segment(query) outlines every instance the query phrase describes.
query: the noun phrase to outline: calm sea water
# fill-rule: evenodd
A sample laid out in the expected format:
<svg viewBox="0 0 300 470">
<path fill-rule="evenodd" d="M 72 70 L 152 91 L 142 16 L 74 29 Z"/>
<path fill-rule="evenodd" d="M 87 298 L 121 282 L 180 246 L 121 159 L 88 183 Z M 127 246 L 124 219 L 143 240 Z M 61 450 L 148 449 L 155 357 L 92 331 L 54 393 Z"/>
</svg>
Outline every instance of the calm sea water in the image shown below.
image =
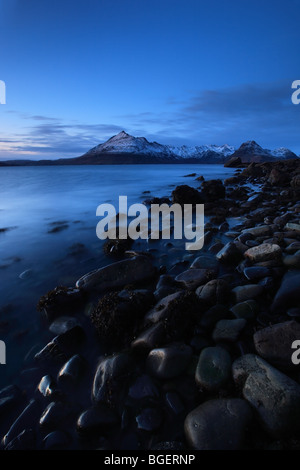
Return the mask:
<svg viewBox="0 0 300 470">
<path fill-rule="evenodd" d="M 10 228 L 6 231 L 0 231 L 0 339 L 5 341 L 7 346 L 7 366 L 0 365 L 0 386 L 13 382 L 19 370 L 23 368 L 29 349 L 42 347 L 45 341 L 43 327 L 40 323 L 40 316 L 36 309 L 38 298 L 57 285 L 73 285 L 80 276 L 91 270 L 112 262 L 103 253 L 101 241 L 96 237 L 96 225 L 99 219 L 96 215 L 97 205 L 107 202 L 117 204 L 119 195 L 127 195 L 129 204 L 142 201 L 149 196 L 168 196 L 177 184 L 187 184 L 196 187 L 200 184 L 193 178 L 187 178 L 183 176 L 192 173 L 203 175 L 205 179 L 226 178 L 232 175 L 234 170 L 225 168 L 220 165 L 182 165 L 77 166 L 55 167 L 22 167 L 0 168 L 0 229 Z M 60 226 L 62 230 L 51 231 Z M 151 194 L 141 194 L 149 190 Z"/>
</svg>

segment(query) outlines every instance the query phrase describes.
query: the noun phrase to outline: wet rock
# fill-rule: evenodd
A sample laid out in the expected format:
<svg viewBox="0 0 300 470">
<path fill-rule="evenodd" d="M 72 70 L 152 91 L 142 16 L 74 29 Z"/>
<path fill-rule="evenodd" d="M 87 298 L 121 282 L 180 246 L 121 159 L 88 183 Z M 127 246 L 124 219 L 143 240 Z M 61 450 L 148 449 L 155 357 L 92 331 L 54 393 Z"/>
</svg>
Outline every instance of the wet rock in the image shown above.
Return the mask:
<svg viewBox="0 0 300 470">
<path fill-rule="evenodd" d="M 38 385 L 37 390 L 40 394 L 46 398 L 56 399 L 54 398 L 58 396 L 59 396 L 59 392 L 57 388 L 56 384 L 53 378 L 49 375 L 44 375 Z"/>
<path fill-rule="evenodd" d="M 68 404 L 57 401 L 50 403 L 46 408 L 42 414 L 39 421 L 40 426 L 45 429 L 55 429 L 58 427 L 62 426 L 65 420 L 71 412 L 70 408 Z"/>
<path fill-rule="evenodd" d="M 47 434 L 43 440 L 44 448 L 46 450 L 67 450 L 71 440 L 69 434 L 68 436 L 65 432 L 58 430 Z"/>
<path fill-rule="evenodd" d="M 93 271 L 81 277 L 76 283 L 76 287 L 86 291 L 95 290 L 101 292 L 131 284 L 151 278 L 155 275 L 155 270 L 149 258 L 145 256 L 138 256 L 136 257 L 117 262 L 102 268 Z"/>
<path fill-rule="evenodd" d="M 236 318 L 243 318 L 247 320 L 251 320 L 257 316 L 260 310 L 260 308 L 258 304 L 255 300 L 248 300 L 243 302 L 242 302 L 235 305 L 230 308 L 230 311 L 234 314 Z"/>
<path fill-rule="evenodd" d="M 19 388 L 15 385 L 11 385 L 4 388 L 0 391 L 0 416 L 9 411 L 16 405 L 19 400 L 21 396 L 21 392 Z"/>
<path fill-rule="evenodd" d="M 190 290 L 196 289 L 199 286 L 206 283 L 207 282 L 212 278 L 213 274 L 210 270 L 206 269 L 198 269 L 194 268 L 183 272 L 176 277 L 175 280 L 180 283 L 186 288 Z"/>
<path fill-rule="evenodd" d="M 58 382 L 64 384 L 70 384 L 74 385 L 78 383 L 82 377 L 84 373 L 86 367 L 86 363 L 80 355 L 76 354 L 70 359 L 68 361 L 60 370 L 57 378 Z"/>
<path fill-rule="evenodd" d="M 233 289 L 232 290 L 233 295 L 234 293 L 235 301 L 238 303 L 248 300 L 250 300 L 262 294 L 264 290 L 263 286 L 261 286 L 257 284 L 246 284 L 248 285 L 238 286 Z"/>
<path fill-rule="evenodd" d="M 250 407 L 244 399 L 227 399 L 211 400 L 207 401 L 191 412 L 187 415 L 184 426 L 187 441 L 190 447 L 197 450 L 237 450 L 242 448 L 245 432 L 252 419 L 252 412 Z"/>
<path fill-rule="evenodd" d="M 202 316 L 200 320 L 200 326 L 206 329 L 207 330 L 212 330 L 217 322 L 222 319 L 226 318 L 230 315 L 227 308 L 220 304 L 218 304 L 213 306 L 205 312 Z"/>
<path fill-rule="evenodd" d="M 181 205 L 188 204 L 199 204 L 203 203 L 203 199 L 200 192 L 193 188 L 186 185 L 180 185 L 175 188 L 172 192 L 172 201 L 173 203 L 177 203 Z"/>
<path fill-rule="evenodd" d="M 296 223 L 287 223 L 284 228 L 286 229 L 284 230 L 297 231 L 295 232 L 300 232 L 300 224 Z"/>
<path fill-rule="evenodd" d="M 151 292 L 140 290 L 132 291 L 124 290 L 120 292 L 112 292 L 105 295 L 99 300 L 90 317 L 93 324 L 97 331 L 102 343 L 109 346 L 121 346 L 125 347 L 129 344 L 140 329 L 140 325 L 145 314 L 153 303 L 153 296 Z"/>
<path fill-rule="evenodd" d="M 28 269 L 26 270 L 19 275 L 19 278 L 23 280 L 23 279 L 27 279 L 31 277 L 33 272 L 32 269 Z"/>
<path fill-rule="evenodd" d="M 34 431 L 31 429 L 24 429 L 22 432 L 6 445 L 5 450 L 14 450 L 12 451 L 18 450 L 16 451 L 23 450 L 21 451 L 28 450 L 35 450 L 36 448 L 36 437 Z"/>
<path fill-rule="evenodd" d="M 283 323 L 279 323 L 257 331 L 253 337 L 255 348 L 258 354 L 272 364 L 279 367 L 291 368 L 293 365 L 291 358 L 292 352 L 291 346 L 294 341 L 300 339 L 300 324 L 295 321 L 288 321 Z"/>
<path fill-rule="evenodd" d="M 143 374 L 136 379 L 134 383 L 130 386 L 128 394 L 130 397 L 136 400 L 141 400 L 145 398 L 157 398 L 159 397 L 159 393 L 158 389 L 152 380 L 148 375 L 144 374 Z"/>
<path fill-rule="evenodd" d="M 216 274 L 218 273 L 219 269 L 219 265 L 217 260 L 216 260 L 214 256 L 206 254 L 205 254 L 198 256 L 193 262 L 191 266 L 192 269 L 196 268 L 197 269 L 207 269 L 214 272 Z"/>
<path fill-rule="evenodd" d="M 143 431 L 152 432 L 158 429 L 160 426 L 162 422 L 162 416 L 161 411 L 156 408 L 150 407 L 146 408 L 144 408 L 136 418 L 137 425 L 138 429 Z"/>
<path fill-rule="evenodd" d="M 254 237 L 265 236 L 271 234 L 271 227 L 268 225 L 261 225 L 263 226 L 258 226 L 250 228 L 243 230 L 242 234 L 250 234 L 254 236 Z"/>
<path fill-rule="evenodd" d="M 104 402 L 112 406 L 116 406 L 120 401 L 120 396 L 124 390 L 124 388 L 133 370 L 132 365 L 132 361 L 129 355 L 125 353 L 119 353 L 102 359 L 98 365 L 94 379 L 92 390 L 92 399 L 94 403 L 99 404 L 100 402 Z"/>
<path fill-rule="evenodd" d="M 218 391 L 227 384 L 231 376 L 231 358 L 228 352 L 224 349 L 220 347 L 209 347 L 204 349 L 203 349 L 200 355 L 196 370 L 195 377 L 196 382 L 201 389 L 211 392 Z"/>
<path fill-rule="evenodd" d="M 283 258 L 283 264 L 289 268 L 291 268 L 300 269 L 300 250 L 298 250 L 295 254 L 291 255 L 288 255 Z"/>
<path fill-rule="evenodd" d="M 173 276 L 168 275 L 165 274 L 161 275 L 158 282 L 156 286 L 156 290 L 154 292 L 155 299 L 158 301 L 178 291 L 178 286 L 176 282 L 173 277 Z"/>
<path fill-rule="evenodd" d="M 37 310 L 44 313 L 47 319 L 52 322 L 56 318 L 69 313 L 73 314 L 83 303 L 83 298 L 82 294 L 78 289 L 74 288 L 70 288 L 59 286 L 40 298 L 37 306 Z"/>
<path fill-rule="evenodd" d="M 65 353 L 54 340 L 50 342 L 43 348 L 37 353 L 35 354 L 34 359 L 38 362 L 45 362 L 62 363 L 66 361 L 68 357 Z"/>
<path fill-rule="evenodd" d="M 300 428 L 300 385 L 287 376 L 280 372 L 261 358 L 252 354 L 247 354 L 237 359 L 233 364 L 232 370 L 234 379 L 237 385 L 242 387 L 243 396 L 255 410 L 258 417 L 266 431 L 271 435 L 275 437 L 286 437 L 292 434 Z"/>
<path fill-rule="evenodd" d="M 178 344 L 173 344 L 163 348 L 158 348 L 151 351 L 150 352 L 147 358 L 146 364 L 149 371 L 156 377 L 163 379 L 167 379 L 175 377 L 181 375 L 186 369 L 191 359 L 192 355 L 192 351 L 190 347 L 180 343 Z"/>
<path fill-rule="evenodd" d="M 197 288 L 196 293 L 200 300 L 202 300 L 212 305 L 225 303 L 228 299 L 229 295 L 229 286 L 227 282 L 221 279 L 217 279 L 210 281 L 206 284 Z"/>
<path fill-rule="evenodd" d="M 297 307 L 299 304 L 300 277 L 300 271 L 291 271 L 286 274 L 283 279 L 280 287 L 276 294 L 271 307 L 273 312 L 284 310 L 283 311 L 291 307 Z"/>
<path fill-rule="evenodd" d="M 181 451 L 185 449 L 185 447 L 183 444 L 183 443 L 175 441 L 170 442 L 166 441 L 168 442 L 161 442 L 151 447 L 151 450 L 156 450 L 175 451 Z"/>
<path fill-rule="evenodd" d="M 59 335 L 68 331 L 76 326 L 80 326 L 80 324 L 77 318 L 68 316 L 63 316 L 58 318 L 52 322 L 49 328 L 50 331 L 56 335 Z"/>
<path fill-rule="evenodd" d="M 2 442 L 5 447 L 14 439 L 21 433 L 25 430 L 31 429 L 35 427 L 38 421 L 41 411 L 40 403 L 35 400 L 31 400 L 22 412 L 13 423 L 8 431 L 3 438 Z"/>
<path fill-rule="evenodd" d="M 238 338 L 241 332 L 246 326 L 247 322 L 243 317 L 239 319 L 229 320 L 221 320 L 217 323 L 213 332 L 213 338 L 216 342 L 220 341 L 224 341 L 235 342 Z"/>
<path fill-rule="evenodd" d="M 243 272 L 246 278 L 251 281 L 251 280 L 255 280 L 260 279 L 269 275 L 270 274 L 270 270 L 269 269 L 265 267 L 253 266 L 254 267 L 249 267 L 245 268 Z"/>
<path fill-rule="evenodd" d="M 118 417 L 116 413 L 106 405 L 103 403 L 99 403 L 98 405 L 90 408 L 84 411 L 79 417 L 77 421 L 77 429 L 78 433 L 82 436 L 88 437 L 100 432 L 107 432 L 107 429 L 111 428 L 118 423 Z"/>
<path fill-rule="evenodd" d="M 244 254 L 244 256 L 254 263 L 264 261 L 272 260 L 277 259 L 281 257 L 281 249 L 279 245 L 275 244 L 263 243 L 263 244 L 251 248 L 247 250 Z"/>
<path fill-rule="evenodd" d="M 234 242 L 229 242 L 216 254 L 216 258 L 220 261 L 224 263 L 233 264 L 237 263 L 241 258 L 241 253 L 240 251 Z"/>
<path fill-rule="evenodd" d="M 131 344 L 132 349 L 138 351 L 146 353 L 153 349 L 158 347 L 162 345 L 165 341 L 167 336 L 163 322 L 159 322 L 154 324 L 142 332 Z"/>
<path fill-rule="evenodd" d="M 109 239 L 105 242 L 103 247 L 104 253 L 110 256 L 114 256 L 119 257 L 123 255 L 126 251 L 130 249 L 133 242 L 133 240 L 129 237 L 125 239 Z"/>
<path fill-rule="evenodd" d="M 210 180 L 208 181 L 203 181 L 201 188 L 201 194 L 204 199 L 205 202 L 213 202 L 224 198 L 226 193 L 225 188 L 221 180 Z"/>
</svg>

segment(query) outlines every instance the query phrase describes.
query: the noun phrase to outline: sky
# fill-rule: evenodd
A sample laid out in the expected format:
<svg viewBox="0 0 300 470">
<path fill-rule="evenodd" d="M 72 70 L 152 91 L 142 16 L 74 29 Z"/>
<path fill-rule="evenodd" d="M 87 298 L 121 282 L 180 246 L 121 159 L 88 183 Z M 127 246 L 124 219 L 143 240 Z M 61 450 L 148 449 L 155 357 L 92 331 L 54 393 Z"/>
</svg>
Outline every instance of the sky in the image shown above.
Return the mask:
<svg viewBox="0 0 300 470">
<path fill-rule="evenodd" d="M 66 0 L 0 0 L 0 79 L 6 84 L 6 104 L 0 104 L 0 159 L 45 159 L 76 157 L 123 130 L 135 136 L 144 136 L 150 141 L 176 145 L 229 144 L 237 147 L 244 141 L 255 140 L 265 148 L 287 147 L 300 155 L 300 106 L 292 103 L 292 82 L 300 79 L 300 0 Z"/>
</svg>

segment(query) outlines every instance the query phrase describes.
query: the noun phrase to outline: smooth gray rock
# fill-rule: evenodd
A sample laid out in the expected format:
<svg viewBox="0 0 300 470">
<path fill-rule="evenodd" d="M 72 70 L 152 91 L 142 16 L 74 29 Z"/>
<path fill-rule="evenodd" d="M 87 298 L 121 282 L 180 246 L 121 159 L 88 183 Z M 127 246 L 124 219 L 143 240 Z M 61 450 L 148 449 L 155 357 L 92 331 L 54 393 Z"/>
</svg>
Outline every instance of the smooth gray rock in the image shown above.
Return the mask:
<svg viewBox="0 0 300 470">
<path fill-rule="evenodd" d="M 223 387 L 229 380 L 231 376 L 231 365 L 232 363 L 230 355 L 226 350 L 220 347 L 209 347 L 204 349 L 203 349 L 200 355 L 195 374 L 195 379 L 198 386 L 202 389 L 210 392 L 217 391 Z"/>
<path fill-rule="evenodd" d="M 98 432 L 105 432 L 119 421 L 116 413 L 106 405 L 103 403 L 101 403 L 96 406 L 88 409 L 83 412 L 79 417 L 77 421 L 77 430 L 80 435 L 88 436 Z"/>
<path fill-rule="evenodd" d="M 188 289 L 192 290 L 197 288 L 199 286 L 204 284 L 210 280 L 212 278 L 213 274 L 210 270 L 206 269 L 200 269 L 192 268 L 194 269 L 189 269 L 178 275 L 175 279 L 178 282 L 182 284 Z"/>
<path fill-rule="evenodd" d="M 248 322 L 243 318 L 239 319 L 227 320 L 228 319 L 221 320 L 217 323 L 213 332 L 213 338 L 216 342 L 220 341 L 224 341 L 235 342 L 238 338 L 241 332 L 244 328 Z"/>
<path fill-rule="evenodd" d="M 239 387 L 242 387 L 243 396 L 256 411 L 257 415 L 266 431 L 274 437 L 286 437 L 292 434 L 300 428 L 300 385 L 279 371 L 269 364 L 264 359 L 252 354 L 247 354 L 239 358 L 233 363 L 232 370 L 234 380 Z"/>
<path fill-rule="evenodd" d="M 189 413 L 185 419 L 184 428 L 187 441 L 190 447 L 197 450 L 237 450 L 242 448 L 245 432 L 252 419 L 252 410 L 245 400 L 235 398 L 233 399 L 227 399 L 211 400 L 207 401 Z"/>
<path fill-rule="evenodd" d="M 263 244 L 249 248 L 244 254 L 244 256 L 254 263 L 259 262 L 272 260 L 280 258 L 282 252 L 280 246 L 276 244 L 267 243 L 263 243 Z"/>
<path fill-rule="evenodd" d="M 236 317 L 237 318 L 243 318 L 247 320 L 250 320 L 256 317 L 260 310 L 260 308 L 258 304 L 255 300 L 250 299 L 243 302 L 238 303 L 231 307 L 230 310 Z"/>
<path fill-rule="evenodd" d="M 198 287 L 196 291 L 196 295 L 201 299 L 212 305 L 218 304 L 222 304 L 228 300 L 229 292 L 229 286 L 227 282 L 221 279 L 215 279 L 202 286 Z"/>
<path fill-rule="evenodd" d="M 279 367 L 291 368 L 293 365 L 291 358 L 293 350 L 290 348 L 293 342 L 300 339 L 300 324 L 294 320 L 273 325 L 257 331 L 253 337 L 255 348 L 258 354 L 272 364 Z"/>
</svg>

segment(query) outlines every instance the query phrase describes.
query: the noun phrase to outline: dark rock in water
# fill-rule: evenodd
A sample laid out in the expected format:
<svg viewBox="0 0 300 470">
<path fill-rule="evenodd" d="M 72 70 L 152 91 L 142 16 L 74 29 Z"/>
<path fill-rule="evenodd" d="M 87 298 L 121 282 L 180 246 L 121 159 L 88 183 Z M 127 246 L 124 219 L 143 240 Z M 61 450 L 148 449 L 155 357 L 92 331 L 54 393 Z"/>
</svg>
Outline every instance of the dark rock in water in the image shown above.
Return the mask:
<svg viewBox="0 0 300 470">
<path fill-rule="evenodd" d="M 39 402 L 35 400 L 31 400 L 29 404 L 25 408 L 11 426 L 10 428 L 3 438 L 2 442 L 5 447 L 14 439 L 21 433 L 25 430 L 28 430 L 34 428 L 38 422 L 39 417 L 41 412 L 41 406 Z"/>
<path fill-rule="evenodd" d="M 155 298 L 157 301 L 174 293 L 178 291 L 178 286 L 176 282 L 172 276 L 166 274 L 162 274 L 164 275 L 161 275 L 158 282 L 156 286 L 156 289 L 154 293 Z"/>
<path fill-rule="evenodd" d="M 200 192 L 197 190 L 187 185 L 180 185 L 175 188 L 172 192 L 172 201 L 173 203 L 177 203 L 181 205 L 188 204 L 201 204 L 204 202 Z"/>
<path fill-rule="evenodd" d="M 99 403 L 98 405 L 90 408 L 83 412 L 79 417 L 77 421 L 77 429 L 78 433 L 82 436 L 88 437 L 96 433 L 106 431 L 118 423 L 118 417 L 116 413 L 112 410 L 104 403 Z"/>
<path fill-rule="evenodd" d="M 166 335 L 165 327 L 163 322 L 159 322 L 154 324 L 142 332 L 131 344 L 132 349 L 141 352 L 148 353 L 152 349 L 159 347 L 166 341 L 167 333 Z"/>
<path fill-rule="evenodd" d="M 284 311 L 291 307 L 297 307 L 299 304 L 300 279 L 300 274 L 299 270 L 294 272 L 289 272 L 285 275 L 283 279 L 280 287 L 273 301 L 271 308 L 273 312 L 280 311 Z"/>
<path fill-rule="evenodd" d="M 83 276 L 76 282 L 76 286 L 81 289 L 87 291 L 95 290 L 101 292 L 114 289 L 125 286 L 125 285 L 139 282 L 151 278 L 155 275 L 155 270 L 149 258 L 145 256 L 138 256 L 136 257 L 117 262 L 99 269 L 93 271 Z"/>
<path fill-rule="evenodd" d="M 193 173 L 189 174 L 183 176 L 185 177 L 195 177 L 196 175 L 196 173 Z"/>
<path fill-rule="evenodd" d="M 216 258 L 223 263 L 234 264 L 239 261 L 242 257 L 240 250 L 239 250 L 234 242 L 229 242 L 216 254 Z"/>
<path fill-rule="evenodd" d="M 6 387 L 0 391 L 0 416 L 9 411 L 16 405 L 19 400 L 21 396 L 21 391 L 18 387 L 14 385 L 11 385 Z"/>
<path fill-rule="evenodd" d="M 293 318 L 300 317 L 300 308 L 292 308 L 287 311 L 287 315 Z"/>
<path fill-rule="evenodd" d="M 229 314 L 230 315 L 227 308 L 220 304 L 217 304 L 213 306 L 203 314 L 200 320 L 200 326 L 208 330 L 213 330 L 214 327 L 217 322 L 222 319 L 228 318 Z"/>
<path fill-rule="evenodd" d="M 238 319 L 230 320 L 221 320 L 217 323 L 213 332 L 213 338 L 216 342 L 220 341 L 224 341 L 235 342 L 238 338 L 241 332 L 245 328 L 247 321 L 243 318 Z"/>
<path fill-rule="evenodd" d="M 91 319 L 102 342 L 106 345 L 126 346 L 133 340 L 140 328 L 140 324 L 145 314 L 153 303 L 154 299 L 152 293 L 140 290 L 132 291 L 125 291 L 119 292 L 115 292 L 109 293 L 102 297 L 93 311 L 91 315 Z"/>
<path fill-rule="evenodd" d="M 205 202 L 213 202 L 224 198 L 226 193 L 225 188 L 221 180 L 217 179 L 219 180 L 215 180 L 203 181 L 201 188 L 201 194 Z"/>
<path fill-rule="evenodd" d="M 206 283 L 207 282 L 212 278 L 214 273 L 208 269 L 198 269 L 194 268 L 183 272 L 183 273 L 180 274 L 174 279 L 178 282 L 184 285 L 187 289 L 192 290 L 196 289 L 199 286 Z"/>
<path fill-rule="evenodd" d="M 58 363 L 65 362 L 68 358 L 80 345 L 85 338 L 85 334 L 83 330 L 80 326 L 76 326 L 57 336 L 42 349 L 42 350 L 35 354 L 34 359 L 37 361 L 45 361 L 54 362 Z"/>
<path fill-rule="evenodd" d="M 243 396 L 251 405 L 255 410 L 258 417 L 263 427 L 271 436 L 278 437 L 287 437 L 298 431 L 300 426 L 300 385 L 287 376 L 280 372 L 261 358 L 252 354 L 247 354 L 237 359 L 233 364 L 232 370 L 234 380 L 238 386 L 243 388 Z"/>
<path fill-rule="evenodd" d="M 190 347 L 185 345 L 181 343 L 175 344 L 175 343 L 165 347 L 152 350 L 148 355 L 146 364 L 149 371 L 155 376 L 161 379 L 167 379 L 175 377 L 181 375 L 186 369 L 191 359 L 192 355 L 192 351 Z"/>
<path fill-rule="evenodd" d="M 204 349 L 203 349 L 200 355 L 196 370 L 195 377 L 196 382 L 201 389 L 211 392 L 217 391 L 227 384 L 231 376 L 231 358 L 228 352 L 224 349 L 220 347 L 209 347 Z"/>
<path fill-rule="evenodd" d="M 21 451 L 28 450 L 35 450 L 36 448 L 36 437 L 34 431 L 31 429 L 26 429 L 22 431 L 22 432 L 6 445 L 5 450 L 23 450 Z"/>
<path fill-rule="evenodd" d="M 38 303 L 37 307 L 38 311 L 43 312 L 48 320 L 48 321 L 52 321 L 56 318 L 60 316 L 65 315 L 68 313 L 72 313 L 79 308 L 82 304 L 84 299 L 83 300 L 82 292 L 75 288 L 70 288 L 59 286 L 45 295 L 41 297 Z"/>
<path fill-rule="evenodd" d="M 294 254 L 285 256 L 283 260 L 283 264 L 289 268 L 291 268 L 300 269 L 300 250 L 299 250 Z"/>
<path fill-rule="evenodd" d="M 52 322 L 49 328 L 49 330 L 53 333 L 57 335 L 64 333 L 73 328 L 76 326 L 80 326 L 80 324 L 77 318 L 68 316 L 61 316 Z"/>
<path fill-rule="evenodd" d="M 94 403 L 99 403 L 103 402 L 116 407 L 120 402 L 120 398 L 128 380 L 134 369 L 131 358 L 127 353 L 120 353 L 112 356 L 109 356 L 101 360 L 97 368 L 92 389 L 92 399 Z"/>
<path fill-rule="evenodd" d="M 247 300 L 245 301 L 237 304 L 231 307 L 230 310 L 235 316 L 237 318 L 243 318 L 247 320 L 251 320 L 256 317 L 260 310 L 260 308 L 258 304 L 255 300 Z"/>
<path fill-rule="evenodd" d="M 248 280 L 255 280 L 260 279 L 269 275 L 270 274 L 270 270 L 268 268 L 264 267 L 257 267 L 253 266 L 255 267 L 249 267 L 245 268 L 243 272 L 245 276 Z"/>
<path fill-rule="evenodd" d="M 71 439 L 69 435 L 62 431 L 58 430 L 59 431 L 54 431 L 45 436 L 43 440 L 44 448 L 46 450 L 66 450 L 70 444 Z"/>
<path fill-rule="evenodd" d="M 43 348 L 37 353 L 35 354 L 34 359 L 39 362 L 47 362 L 62 363 L 66 361 L 67 360 L 67 356 L 64 352 L 57 344 L 55 341 L 51 341 Z"/>
<path fill-rule="evenodd" d="M 157 430 L 160 426 L 162 422 L 162 415 L 160 410 L 156 408 L 152 407 L 147 407 L 149 408 L 144 408 L 136 418 L 137 425 L 139 430 L 150 432 Z"/>
<path fill-rule="evenodd" d="M 49 375 L 45 375 L 47 376 L 43 376 L 37 387 L 38 392 L 43 396 L 47 398 L 55 399 L 59 394 L 56 384 L 52 377 Z"/>
<path fill-rule="evenodd" d="M 76 354 L 60 369 L 57 379 L 59 383 L 75 385 L 81 379 L 86 367 L 86 363 L 80 355 Z"/>
<path fill-rule="evenodd" d="M 221 304 L 227 301 L 229 297 L 229 286 L 227 282 L 221 279 L 217 279 L 210 281 L 206 284 L 197 288 L 196 293 L 200 300 L 202 300 L 212 305 L 217 304 Z"/>
<path fill-rule="evenodd" d="M 211 253 L 216 254 L 221 251 L 224 246 L 224 244 L 220 242 L 217 242 L 210 246 L 209 251 Z"/>
<path fill-rule="evenodd" d="M 128 395 L 132 398 L 136 400 L 141 400 L 145 398 L 158 398 L 159 396 L 159 391 L 158 389 L 152 380 L 148 375 L 144 374 L 140 376 L 135 380 L 135 381 L 130 387 L 128 393 Z"/>
<path fill-rule="evenodd" d="M 122 256 L 126 251 L 130 249 L 133 242 L 134 241 L 130 238 L 125 238 L 127 239 L 108 239 L 104 244 L 103 249 L 105 254 L 112 256 Z"/>
<path fill-rule="evenodd" d="M 54 430 L 63 425 L 65 419 L 69 416 L 71 412 L 71 408 L 68 404 L 57 401 L 50 403 L 43 412 L 40 418 L 39 423 L 42 428 L 47 429 L 52 429 Z"/>
<path fill-rule="evenodd" d="M 186 418 L 184 426 L 187 441 L 190 447 L 197 450 L 239 450 L 242 446 L 246 430 L 252 419 L 252 410 L 245 400 L 233 398 L 234 399 L 227 399 L 211 400 L 207 401 L 189 413 Z"/>
<path fill-rule="evenodd" d="M 283 323 L 279 323 L 257 331 L 253 337 L 255 348 L 258 354 L 272 364 L 279 367 L 291 368 L 293 365 L 291 358 L 293 350 L 291 348 L 293 342 L 300 339 L 300 324 L 295 321 L 288 321 Z"/>
<path fill-rule="evenodd" d="M 261 286 L 257 284 L 246 284 L 248 285 L 238 286 L 231 290 L 234 295 L 235 299 L 237 303 L 252 299 L 262 294 L 264 290 L 263 286 Z"/>
</svg>

